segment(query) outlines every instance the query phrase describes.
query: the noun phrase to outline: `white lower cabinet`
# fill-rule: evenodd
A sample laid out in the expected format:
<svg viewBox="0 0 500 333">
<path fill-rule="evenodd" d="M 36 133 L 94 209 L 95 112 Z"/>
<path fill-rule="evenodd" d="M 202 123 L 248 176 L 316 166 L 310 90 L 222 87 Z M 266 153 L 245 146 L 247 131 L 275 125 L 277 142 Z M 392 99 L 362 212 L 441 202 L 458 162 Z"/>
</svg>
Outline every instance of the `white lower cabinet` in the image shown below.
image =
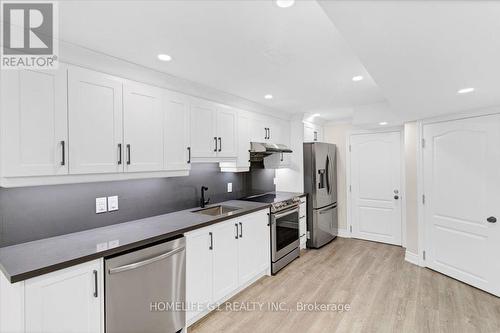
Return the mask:
<svg viewBox="0 0 500 333">
<path fill-rule="evenodd" d="M 238 225 L 236 221 L 232 220 L 215 225 L 213 229 L 213 300 L 220 300 L 238 287 L 238 244 L 237 231 Z"/>
<path fill-rule="evenodd" d="M 103 283 L 102 260 L 97 260 L 30 279 L 25 281 L 25 332 L 49 333 L 67 333 L 76 332 L 80 333 L 103 332 L 103 298 L 104 294 Z"/>
<path fill-rule="evenodd" d="M 269 218 L 267 209 L 236 218 L 185 234 L 186 238 L 186 298 L 188 310 L 186 314 L 187 326 L 192 324 L 205 315 L 218 303 L 225 300 L 257 278 L 268 273 L 270 262 L 270 233 L 268 223 Z"/>
</svg>

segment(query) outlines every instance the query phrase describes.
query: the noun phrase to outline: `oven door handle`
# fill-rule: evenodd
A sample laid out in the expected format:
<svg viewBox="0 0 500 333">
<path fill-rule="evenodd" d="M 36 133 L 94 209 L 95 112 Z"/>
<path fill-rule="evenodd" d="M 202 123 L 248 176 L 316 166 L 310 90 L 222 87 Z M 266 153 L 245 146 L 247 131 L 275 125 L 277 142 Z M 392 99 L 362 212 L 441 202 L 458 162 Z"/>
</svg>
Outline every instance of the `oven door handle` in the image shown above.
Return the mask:
<svg viewBox="0 0 500 333">
<path fill-rule="evenodd" d="M 299 206 L 297 206 L 293 208 L 285 211 L 273 214 L 275 220 L 280 218 L 291 214 L 295 212 L 299 213 Z"/>
</svg>

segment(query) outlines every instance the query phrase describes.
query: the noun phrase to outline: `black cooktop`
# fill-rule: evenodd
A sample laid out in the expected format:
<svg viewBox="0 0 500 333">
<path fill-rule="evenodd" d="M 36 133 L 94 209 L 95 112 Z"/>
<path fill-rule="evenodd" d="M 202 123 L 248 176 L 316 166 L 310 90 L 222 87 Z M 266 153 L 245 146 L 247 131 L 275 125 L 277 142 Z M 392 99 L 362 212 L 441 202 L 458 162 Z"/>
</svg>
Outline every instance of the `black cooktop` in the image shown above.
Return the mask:
<svg viewBox="0 0 500 333">
<path fill-rule="evenodd" d="M 270 194 L 265 194 L 251 197 L 243 198 L 242 200 L 255 202 L 268 203 L 274 203 L 276 199 L 277 195 L 276 194 L 268 193 Z"/>
</svg>

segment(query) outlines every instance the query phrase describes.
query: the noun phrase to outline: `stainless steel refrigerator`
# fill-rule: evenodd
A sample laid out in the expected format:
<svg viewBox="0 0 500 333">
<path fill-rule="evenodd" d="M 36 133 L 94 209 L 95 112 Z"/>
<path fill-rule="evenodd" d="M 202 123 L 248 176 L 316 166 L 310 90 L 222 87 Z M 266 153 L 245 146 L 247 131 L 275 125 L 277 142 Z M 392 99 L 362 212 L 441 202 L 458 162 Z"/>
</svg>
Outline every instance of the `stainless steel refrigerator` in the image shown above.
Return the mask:
<svg viewBox="0 0 500 333">
<path fill-rule="evenodd" d="M 332 144 L 317 142 L 303 144 L 304 162 L 304 191 L 308 194 L 307 211 L 307 228 L 308 234 L 307 247 L 314 248 L 318 248 L 326 244 L 335 238 L 338 233 L 337 190 L 336 159 L 336 146 Z"/>
</svg>

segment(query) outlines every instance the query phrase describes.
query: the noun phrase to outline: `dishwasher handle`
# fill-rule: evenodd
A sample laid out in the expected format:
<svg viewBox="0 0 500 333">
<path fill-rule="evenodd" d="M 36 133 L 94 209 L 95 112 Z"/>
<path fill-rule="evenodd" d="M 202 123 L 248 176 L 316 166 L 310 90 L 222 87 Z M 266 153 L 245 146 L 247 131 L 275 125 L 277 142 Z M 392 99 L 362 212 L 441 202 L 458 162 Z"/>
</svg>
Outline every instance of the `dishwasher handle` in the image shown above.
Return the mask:
<svg viewBox="0 0 500 333">
<path fill-rule="evenodd" d="M 181 247 L 162 254 L 155 257 L 138 262 L 114 268 L 109 269 L 109 274 L 113 274 L 122 272 L 138 268 L 164 259 L 185 250 L 185 247 Z"/>
</svg>

